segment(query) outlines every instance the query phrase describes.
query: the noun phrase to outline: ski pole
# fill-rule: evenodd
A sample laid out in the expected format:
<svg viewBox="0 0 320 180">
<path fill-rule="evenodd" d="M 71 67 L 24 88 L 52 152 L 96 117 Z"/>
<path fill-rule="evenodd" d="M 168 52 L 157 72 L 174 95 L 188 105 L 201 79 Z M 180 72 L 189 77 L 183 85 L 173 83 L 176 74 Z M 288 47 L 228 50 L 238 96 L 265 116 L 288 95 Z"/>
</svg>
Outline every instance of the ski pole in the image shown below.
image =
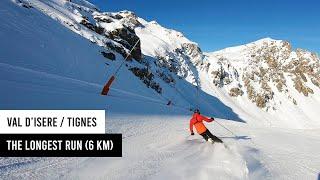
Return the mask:
<svg viewBox="0 0 320 180">
<path fill-rule="evenodd" d="M 234 136 L 237 138 L 238 136 L 235 134 L 230 130 L 221 124 L 217 121 L 214 121 L 219 124 L 217 125 L 219 125 L 228 131 Z"/>
</svg>

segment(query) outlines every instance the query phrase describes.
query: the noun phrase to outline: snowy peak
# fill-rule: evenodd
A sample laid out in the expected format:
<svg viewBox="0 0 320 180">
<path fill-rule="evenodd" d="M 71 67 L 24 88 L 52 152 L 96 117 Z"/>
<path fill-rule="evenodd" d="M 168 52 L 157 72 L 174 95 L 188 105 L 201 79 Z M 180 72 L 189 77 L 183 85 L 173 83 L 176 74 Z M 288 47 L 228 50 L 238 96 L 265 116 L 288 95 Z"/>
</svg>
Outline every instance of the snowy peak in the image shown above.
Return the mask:
<svg viewBox="0 0 320 180">
<path fill-rule="evenodd" d="M 98 12 L 94 12 L 93 15 L 94 19 L 95 19 L 97 24 L 104 26 L 107 30 L 111 31 L 117 28 L 129 27 L 129 28 L 133 29 L 138 26 L 141 26 L 141 24 L 138 19 L 138 18 L 133 12 L 129 11 L 121 11 L 119 12 L 101 12 L 103 13 Z"/>
<path fill-rule="evenodd" d="M 248 44 L 251 44 L 253 43 L 256 44 L 271 43 L 276 42 L 283 41 L 281 40 L 276 40 L 269 37 L 265 37 L 267 38 L 263 38 L 258 40 L 251 43 Z"/>
<path fill-rule="evenodd" d="M 283 112 L 284 117 L 294 111 L 302 111 L 313 119 L 318 115 L 314 113 L 309 113 L 307 102 L 315 106 L 320 105 L 319 98 L 320 79 L 319 74 L 319 58 L 313 53 L 301 49 L 293 50 L 289 42 L 267 38 L 261 39 L 244 45 L 233 47 L 210 53 L 203 53 L 197 44 L 186 38 L 182 33 L 172 29 L 165 28 L 155 21 L 148 22 L 131 11 L 109 12 L 102 12 L 93 5 L 83 0 L 74 0 L 70 1 L 60 0 L 12 0 L 17 4 L 25 8 L 38 10 L 54 19 L 75 33 L 101 47 L 99 54 L 107 59 L 106 65 L 114 66 L 128 56 L 128 61 L 124 67 L 146 86 L 167 99 L 172 99 L 175 95 L 198 86 L 209 95 L 216 96 L 224 102 L 228 101 L 230 107 L 243 106 L 255 106 L 254 112 L 262 111 L 270 113 Z M 188 97 L 183 95 L 182 99 L 187 100 L 191 106 L 197 98 L 189 98 L 195 94 L 188 91 Z M 218 111 L 224 112 L 224 108 Z"/>
<path fill-rule="evenodd" d="M 221 92 L 221 97 L 229 96 L 225 101 L 231 101 L 238 106 L 241 111 L 247 112 L 243 107 L 249 108 L 251 113 L 256 112 L 257 118 L 262 115 L 269 119 L 279 119 L 279 122 L 285 122 L 286 126 L 291 126 L 297 128 L 302 128 L 311 127 L 314 125 L 320 125 L 317 116 L 313 108 L 320 106 L 320 61 L 318 56 L 314 53 L 300 49 L 293 50 L 291 44 L 287 41 L 266 38 L 243 45 L 228 48 L 218 51 L 206 54 L 203 66 L 201 66 L 202 71 L 206 73 L 214 93 Z M 298 120 L 302 118 L 306 121 Z"/>
<path fill-rule="evenodd" d="M 150 42 L 154 42 L 155 45 L 159 46 L 159 48 L 153 47 L 149 47 L 149 49 L 146 45 L 144 49 L 145 50 L 145 54 L 153 56 L 158 56 L 160 50 L 164 53 L 166 53 L 171 52 L 178 48 L 182 48 L 183 43 L 184 44 L 197 44 L 189 40 L 180 32 L 170 29 L 165 28 L 160 25 L 155 21 L 152 21 L 148 22 L 140 18 L 139 17 L 139 21 L 143 24 L 143 27 L 139 27 L 136 29 L 138 34 L 141 34 L 138 36 L 144 36 L 142 35 L 147 34 L 150 36 L 143 38 L 146 43 Z"/>
<path fill-rule="evenodd" d="M 206 69 L 214 85 L 226 90 L 230 96 L 235 97 L 235 101 L 239 97 L 243 97 L 256 104 L 257 107 L 270 111 L 275 111 L 284 107 L 289 108 L 305 109 L 302 111 L 308 111 L 306 106 L 299 105 L 305 103 L 306 99 L 313 101 L 319 97 L 320 71 L 319 58 L 316 54 L 300 49 L 293 51 L 290 43 L 286 41 L 276 40 L 266 38 L 245 45 L 223 49 L 223 50 L 207 54 Z"/>
<path fill-rule="evenodd" d="M 238 46 L 230 47 L 217 51 L 209 53 L 206 54 L 210 54 L 216 55 L 223 54 L 231 54 L 234 52 L 236 56 L 238 56 L 240 52 L 241 55 L 247 55 L 252 51 L 256 51 L 256 49 L 261 48 L 265 48 L 273 46 L 277 46 L 280 47 L 284 44 L 288 44 L 291 45 L 287 42 L 282 40 L 277 40 L 270 38 L 265 38 L 252 42 L 242 45 Z M 288 47 L 291 48 L 291 47 L 292 46 Z M 291 49 L 290 50 L 291 52 Z"/>
</svg>

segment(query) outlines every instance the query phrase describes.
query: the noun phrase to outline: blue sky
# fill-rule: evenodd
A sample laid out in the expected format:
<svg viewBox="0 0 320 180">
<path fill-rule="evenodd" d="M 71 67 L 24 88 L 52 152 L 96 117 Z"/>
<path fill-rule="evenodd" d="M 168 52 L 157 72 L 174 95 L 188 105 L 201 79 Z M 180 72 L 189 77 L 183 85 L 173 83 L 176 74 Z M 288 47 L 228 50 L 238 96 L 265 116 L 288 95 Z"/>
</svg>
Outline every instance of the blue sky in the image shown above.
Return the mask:
<svg viewBox="0 0 320 180">
<path fill-rule="evenodd" d="M 188 38 L 193 41 L 198 43 L 203 51 L 212 51 L 221 49 L 230 46 L 242 44 L 257 40 L 266 37 L 287 40 L 292 43 L 294 48 L 298 47 L 310 50 L 320 54 L 320 1 L 316 0 L 259 0 L 202 0 L 197 2 L 192 0 L 161 0 L 157 1 L 147 0 L 89 0 L 104 11 L 111 11 L 130 10 L 134 12 L 139 16 L 149 21 L 155 20 L 162 26 L 180 31 Z"/>
</svg>

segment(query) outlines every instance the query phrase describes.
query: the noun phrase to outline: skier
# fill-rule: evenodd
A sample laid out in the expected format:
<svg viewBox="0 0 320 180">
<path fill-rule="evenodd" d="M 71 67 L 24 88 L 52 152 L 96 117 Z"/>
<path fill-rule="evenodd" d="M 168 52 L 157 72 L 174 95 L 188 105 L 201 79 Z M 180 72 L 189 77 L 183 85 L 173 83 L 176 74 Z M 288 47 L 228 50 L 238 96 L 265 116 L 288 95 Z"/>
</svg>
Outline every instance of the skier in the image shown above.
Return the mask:
<svg viewBox="0 0 320 180">
<path fill-rule="evenodd" d="M 200 115 L 200 113 L 199 109 L 195 109 L 192 117 L 190 120 L 190 129 L 191 135 L 194 135 L 193 128 L 194 125 L 196 129 L 198 134 L 200 134 L 207 142 L 208 140 L 213 143 L 215 142 L 222 143 L 223 143 L 223 141 L 217 137 L 212 134 L 205 126 L 203 123 L 203 121 L 210 122 L 214 121 L 214 118 L 208 118 L 204 116 Z"/>
</svg>

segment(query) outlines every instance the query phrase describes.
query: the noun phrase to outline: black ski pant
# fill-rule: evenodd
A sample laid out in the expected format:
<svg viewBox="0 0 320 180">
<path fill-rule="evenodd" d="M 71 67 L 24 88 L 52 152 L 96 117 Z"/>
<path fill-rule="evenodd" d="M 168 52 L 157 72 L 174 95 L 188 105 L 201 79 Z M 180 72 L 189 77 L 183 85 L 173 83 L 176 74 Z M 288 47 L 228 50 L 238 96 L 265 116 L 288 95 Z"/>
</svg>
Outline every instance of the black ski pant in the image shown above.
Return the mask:
<svg viewBox="0 0 320 180">
<path fill-rule="evenodd" d="M 223 141 L 217 137 L 215 136 L 207 129 L 205 132 L 200 134 L 207 142 L 210 137 L 214 142 L 223 143 Z"/>
</svg>

